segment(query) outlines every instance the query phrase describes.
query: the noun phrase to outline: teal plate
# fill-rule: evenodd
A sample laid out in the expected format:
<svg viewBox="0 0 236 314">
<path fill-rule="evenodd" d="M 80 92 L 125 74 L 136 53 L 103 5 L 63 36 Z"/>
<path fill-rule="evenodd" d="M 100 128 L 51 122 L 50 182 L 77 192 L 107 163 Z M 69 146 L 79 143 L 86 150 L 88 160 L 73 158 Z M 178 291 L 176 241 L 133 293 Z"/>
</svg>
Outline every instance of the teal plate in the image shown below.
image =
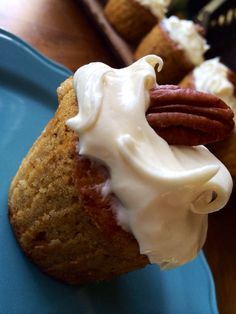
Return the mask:
<svg viewBox="0 0 236 314">
<path fill-rule="evenodd" d="M 72 73 L 69 70 L 49 60 L 18 38 L 4 30 L 0 30 L 0 135 L 0 171 L 1 177 L 0 188 L 0 314 L 7 314 L 99 314 L 212 314 L 218 313 L 214 286 L 212 276 L 202 251 L 194 261 L 174 270 L 160 272 L 157 265 L 151 265 L 141 270 L 117 277 L 108 282 L 90 284 L 81 287 L 69 286 L 56 281 L 46 276 L 24 256 L 16 242 L 8 220 L 7 194 L 10 182 L 27 151 L 43 129 L 45 125 L 53 115 L 57 106 L 56 89 L 59 84 Z"/>
</svg>

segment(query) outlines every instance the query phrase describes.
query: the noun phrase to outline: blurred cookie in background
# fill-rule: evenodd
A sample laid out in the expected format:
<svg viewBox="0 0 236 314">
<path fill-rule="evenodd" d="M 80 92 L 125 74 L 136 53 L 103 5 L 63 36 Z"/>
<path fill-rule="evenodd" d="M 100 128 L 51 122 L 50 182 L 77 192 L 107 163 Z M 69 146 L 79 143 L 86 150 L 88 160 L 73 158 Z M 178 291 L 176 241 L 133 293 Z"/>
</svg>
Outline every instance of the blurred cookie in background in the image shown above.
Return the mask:
<svg viewBox="0 0 236 314">
<path fill-rule="evenodd" d="M 156 23 L 164 17 L 166 13 L 171 0 L 109 0 L 106 5 L 104 11 L 105 15 L 110 23 L 119 34 L 125 39 L 130 42 L 134 43 L 138 43 L 151 29 Z"/>
<path fill-rule="evenodd" d="M 209 47 L 199 28 L 196 24 L 189 20 L 180 19 L 176 16 L 172 16 L 164 19 L 152 29 L 148 35 L 146 35 L 137 48 L 134 55 L 135 61 L 142 57 L 149 54 L 155 54 L 161 57 L 164 63 L 162 71 L 157 74 L 157 82 L 160 84 L 176 84 L 196 66 L 200 64 L 204 61 L 204 54 L 209 48 Z"/>
</svg>

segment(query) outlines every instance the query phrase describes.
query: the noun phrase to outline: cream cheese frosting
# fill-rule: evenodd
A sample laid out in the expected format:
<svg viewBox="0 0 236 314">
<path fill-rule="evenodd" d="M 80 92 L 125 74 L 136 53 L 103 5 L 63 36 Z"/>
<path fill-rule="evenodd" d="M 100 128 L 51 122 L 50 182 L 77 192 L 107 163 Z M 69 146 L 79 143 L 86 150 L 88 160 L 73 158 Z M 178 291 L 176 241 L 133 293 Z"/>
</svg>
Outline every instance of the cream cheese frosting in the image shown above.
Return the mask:
<svg viewBox="0 0 236 314">
<path fill-rule="evenodd" d="M 151 13 L 159 19 L 161 19 L 164 17 L 168 7 L 170 3 L 170 0 L 136 0 L 139 4 L 145 7 L 151 11 Z"/>
<path fill-rule="evenodd" d="M 149 90 L 156 85 L 156 76 L 154 68 L 157 64 L 160 71 L 163 62 L 158 56 L 150 55 L 139 60 L 126 68 L 120 69 L 114 69 L 102 63 L 97 62 L 86 65 L 77 70 L 73 80 L 79 106 L 79 113 L 65 123 L 78 134 L 80 140 L 79 153 L 102 161 L 108 168 L 110 172 L 110 189 L 106 187 L 106 191 L 112 190 L 120 201 L 121 205 L 115 209 L 117 221 L 124 229 L 130 231 L 134 236 L 139 244 L 141 254 L 146 254 L 151 262 L 159 264 L 161 268 L 168 268 L 180 265 L 194 258 L 203 245 L 206 237 L 207 227 L 207 214 L 218 210 L 225 206 L 231 193 L 232 187 L 232 180 L 230 174 L 222 163 L 203 146 L 189 147 L 179 146 L 171 146 L 159 136 L 155 132 L 149 125 L 145 117 L 145 113 L 149 105 Z"/>
<path fill-rule="evenodd" d="M 193 74 L 195 88 L 200 91 L 210 93 L 215 95 L 222 99 L 234 112 L 236 115 L 236 98 L 234 95 L 234 88 L 233 84 L 229 81 L 228 77 L 228 73 L 229 69 L 223 64 L 219 61 L 219 57 L 205 61 L 201 65 L 194 69 Z"/>
<path fill-rule="evenodd" d="M 188 58 L 195 66 L 198 65 L 204 61 L 204 53 L 210 48 L 206 41 L 198 32 L 195 25 L 192 21 L 179 19 L 179 18 L 175 16 L 171 16 L 171 17 L 163 19 L 161 23 L 164 28 L 168 33 L 171 39 L 178 44 L 179 47 L 184 50 L 185 53 Z"/>
</svg>

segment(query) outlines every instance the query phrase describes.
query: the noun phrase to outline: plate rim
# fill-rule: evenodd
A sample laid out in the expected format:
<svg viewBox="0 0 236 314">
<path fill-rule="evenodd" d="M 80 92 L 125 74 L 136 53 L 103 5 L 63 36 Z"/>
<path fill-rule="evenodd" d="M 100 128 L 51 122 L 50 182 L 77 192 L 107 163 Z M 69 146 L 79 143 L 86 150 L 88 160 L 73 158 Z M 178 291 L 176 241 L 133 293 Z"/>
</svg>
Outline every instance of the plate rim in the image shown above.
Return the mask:
<svg viewBox="0 0 236 314">
<path fill-rule="evenodd" d="M 65 66 L 57 62 L 46 56 L 40 52 L 35 48 L 15 34 L 8 31 L 2 27 L 0 27 L 0 39 L 2 39 L 10 41 L 15 45 L 17 45 L 26 53 L 31 55 L 36 59 L 45 65 L 49 68 L 53 68 L 53 70 L 60 74 L 65 75 L 72 75 L 73 73 L 72 71 Z"/>
</svg>

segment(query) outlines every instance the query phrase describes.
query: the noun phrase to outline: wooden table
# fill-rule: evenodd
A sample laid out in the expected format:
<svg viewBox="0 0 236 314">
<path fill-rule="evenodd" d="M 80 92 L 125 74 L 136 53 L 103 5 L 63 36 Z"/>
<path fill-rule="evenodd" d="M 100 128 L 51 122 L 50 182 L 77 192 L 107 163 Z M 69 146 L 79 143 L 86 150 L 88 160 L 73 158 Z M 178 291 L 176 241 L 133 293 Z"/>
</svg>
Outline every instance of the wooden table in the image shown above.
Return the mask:
<svg viewBox="0 0 236 314">
<path fill-rule="evenodd" d="M 41 52 L 54 60 L 63 64 L 73 71 L 83 64 L 93 61 L 103 61 L 113 66 L 117 66 L 117 62 L 109 48 L 98 33 L 94 28 L 89 20 L 85 15 L 79 2 L 80 1 L 64 0 L 0 0 L 0 26 L 13 33 L 19 36 Z M 205 252 L 214 275 L 220 313 L 231 314 L 236 313 L 236 212 L 233 205 L 236 204 L 236 193 L 234 193 L 230 203 L 225 209 L 217 213 L 211 214 L 209 218 L 209 229 L 207 242 L 205 246 Z"/>
</svg>

